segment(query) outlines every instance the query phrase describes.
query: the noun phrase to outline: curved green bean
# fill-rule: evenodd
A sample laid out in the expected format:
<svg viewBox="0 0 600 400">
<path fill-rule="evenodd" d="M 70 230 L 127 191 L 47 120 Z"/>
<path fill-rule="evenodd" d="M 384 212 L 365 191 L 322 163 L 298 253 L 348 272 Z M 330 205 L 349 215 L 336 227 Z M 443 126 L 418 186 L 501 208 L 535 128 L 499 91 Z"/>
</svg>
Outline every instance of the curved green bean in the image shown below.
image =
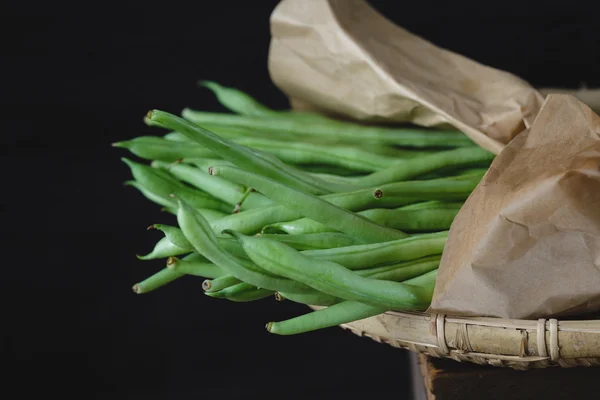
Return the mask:
<svg viewBox="0 0 600 400">
<path fill-rule="evenodd" d="M 200 260 L 191 260 L 181 259 L 174 257 L 169 257 L 167 260 L 167 268 L 172 270 L 181 274 L 190 275 L 211 279 L 218 278 L 227 274 L 219 267 L 212 263 Z"/>
<path fill-rule="evenodd" d="M 374 306 L 354 301 L 344 301 L 331 306 L 296 317 L 285 321 L 277 322 L 270 322 L 266 325 L 266 329 L 273 334 L 284 335 L 289 335 L 298 334 L 339 325 L 356 321 L 379 315 L 392 309 L 386 307 Z M 420 287 L 432 295 L 437 271 L 433 271 L 406 282 L 406 284 Z"/>
<path fill-rule="evenodd" d="M 258 287 L 275 291 L 281 291 L 295 293 L 301 293 L 306 290 L 306 285 L 283 278 L 273 277 L 257 271 L 251 270 L 244 266 L 241 261 L 220 248 L 217 239 L 208 223 L 201 215 L 194 213 L 190 206 L 180 199 L 178 199 L 178 206 L 177 219 L 181 230 L 196 251 L 221 268 L 227 273 L 237 278 L 242 281 Z"/>
<path fill-rule="evenodd" d="M 239 168 L 224 166 L 217 166 L 210 170 L 211 175 L 223 176 L 227 179 L 239 183 L 245 182 L 271 199 L 283 205 L 288 208 L 296 210 L 304 216 L 308 217 L 365 242 L 373 242 L 398 239 L 408 237 L 405 233 L 378 225 L 361 216 L 313 195 L 301 191 L 279 183 L 271 179 L 243 171 Z"/>
<path fill-rule="evenodd" d="M 266 289 L 261 289 L 249 284 L 243 282 L 229 287 L 228 287 L 216 292 L 205 292 L 206 295 L 214 298 L 225 299 L 236 302 L 245 302 L 257 300 L 272 296 L 274 292 Z"/>
<path fill-rule="evenodd" d="M 247 236 L 231 231 L 226 231 L 241 242 L 244 249 L 252 261 L 262 268 L 302 283 L 326 294 L 349 300 L 363 302 L 367 304 L 399 310 L 416 309 L 423 309 L 429 305 L 430 297 L 426 291 L 419 287 L 396 282 L 377 280 L 363 277 L 334 262 L 314 259 L 306 256 L 283 243 L 268 239 Z"/>
<path fill-rule="evenodd" d="M 134 180 L 124 182 L 126 186 L 131 186 L 138 190 L 142 195 L 152 202 L 156 204 L 161 206 L 169 212 L 176 215 L 176 204 L 169 198 L 164 198 L 150 191 L 146 188 L 140 183 Z"/>
<path fill-rule="evenodd" d="M 167 237 L 163 237 L 156 243 L 152 251 L 145 255 L 136 255 L 137 258 L 141 260 L 151 260 L 155 259 L 164 258 L 186 254 L 191 252 L 191 250 L 187 248 L 182 248 L 172 243 Z"/>
<path fill-rule="evenodd" d="M 199 87 L 204 87 L 212 91 L 218 99 L 219 103 L 231 111 L 238 114 L 245 115 L 263 116 L 276 115 L 278 112 L 264 105 L 254 98 L 243 91 L 230 87 L 223 86 L 213 81 L 203 80 L 198 82 Z"/>
</svg>

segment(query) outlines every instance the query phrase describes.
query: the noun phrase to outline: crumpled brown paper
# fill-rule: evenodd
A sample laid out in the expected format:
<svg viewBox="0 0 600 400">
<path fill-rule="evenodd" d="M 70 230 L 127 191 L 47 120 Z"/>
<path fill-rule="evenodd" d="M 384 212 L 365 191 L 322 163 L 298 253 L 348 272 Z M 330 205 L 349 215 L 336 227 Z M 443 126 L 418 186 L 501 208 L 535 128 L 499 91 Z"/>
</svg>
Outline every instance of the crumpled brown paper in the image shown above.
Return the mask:
<svg viewBox="0 0 600 400">
<path fill-rule="evenodd" d="M 467 200 L 453 222 L 442 259 L 430 311 L 439 313 L 510 318 L 530 318 L 573 315 L 600 310 L 600 117 L 573 96 L 553 94 L 548 96 L 532 127 L 512 140 L 495 159 L 482 181 Z"/>
<path fill-rule="evenodd" d="M 272 37 L 269 55 L 269 72 L 274 83 L 297 103 L 306 103 L 320 111 L 331 112 L 363 121 L 410 122 L 427 127 L 452 125 L 471 137 L 477 144 L 496 154 L 516 135 L 531 125 L 543 101 L 543 96 L 526 82 L 509 73 L 485 66 L 460 55 L 440 48 L 392 23 L 362 0 L 282 0 L 271 15 L 271 29 Z"/>
<path fill-rule="evenodd" d="M 546 89 L 542 94 L 522 80 L 508 73 L 484 66 L 457 54 L 441 49 L 393 24 L 361 0 L 282 0 L 271 16 L 272 39 L 269 57 L 269 70 L 273 81 L 290 98 L 293 109 L 305 109 L 366 122 L 408 122 L 427 127 L 453 126 L 470 136 L 477 144 L 498 155 L 482 182 L 468 199 L 452 226 L 438 275 L 436 288 L 430 312 L 511 318 L 529 318 L 572 315 L 600 310 L 600 119 L 586 106 L 571 96 L 548 94 L 562 90 Z M 598 94 L 585 91 L 570 92 L 580 98 L 595 99 L 590 105 L 599 107 Z"/>
</svg>

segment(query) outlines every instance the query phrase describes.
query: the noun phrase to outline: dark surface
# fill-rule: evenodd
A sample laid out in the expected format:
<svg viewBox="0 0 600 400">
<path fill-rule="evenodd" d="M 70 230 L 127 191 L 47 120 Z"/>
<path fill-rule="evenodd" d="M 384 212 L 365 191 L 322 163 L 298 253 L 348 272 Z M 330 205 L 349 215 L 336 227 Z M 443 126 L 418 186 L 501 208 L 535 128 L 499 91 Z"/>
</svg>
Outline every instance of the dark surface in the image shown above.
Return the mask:
<svg viewBox="0 0 600 400">
<path fill-rule="evenodd" d="M 134 254 L 149 251 L 160 235 L 144 229 L 148 224 L 173 220 L 122 182 L 131 177 L 120 159 L 127 152 L 109 147 L 111 142 L 159 132 L 148 128 L 140 121 L 148 109 L 157 108 L 177 113 L 185 106 L 220 111 L 212 95 L 195 87 L 197 79 L 210 79 L 246 90 L 274 108 L 287 107 L 286 98 L 271 84 L 266 66 L 269 38 L 269 15 L 277 1 L 255 2 L 139 2 L 63 3 L 4 2 L 1 99 L 3 108 L 2 157 L 4 183 L 2 194 L 4 261 L 0 282 L 2 297 L 2 336 L 3 388 L 13 386 L 18 391 L 9 398 L 30 398 L 34 392 L 83 399 L 183 399 L 212 396 L 223 399 L 276 397 L 293 398 L 404 398 L 410 392 L 406 353 L 335 329 L 291 337 L 270 336 L 263 328 L 267 321 L 284 319 L 306 311 L 302 306 L 266 300 L 250 304 L 233 304 L 203 296 L 198 279 L 182 279 L 143 297 L 131 293 L 130 286 L 163 266 L 162 261 L 138 261 Z M 598 34 L 589 2 L 570 2 L 569 12 L 561 2 L 504 1 L 497 4 L 422 1 L 416 2 L 375 1 L 371 2 L 398 23 L 440 45 L 517 74 L 537 85 L 577 86 L 582 82 L 599 86 Z"/>
<path fill-rule="evenodd" d="M 498 400 L 510 399 L 515 400 L 564 400 L 588 398 L 597 398 L 597 395 L 589 395 L 597 392 L 597 381 L 600 374 L 600 368 L 596 367 L 530 369 L 525 371 L 519 371 L 508 368 L 479 365 L 471 363 L 460 363 L 453 360 L 424 356 L 420 356 L 421 369 L 427 389 L 435 396 L 435 400 L 477 400 L 481 399 Z"/>
</svg>

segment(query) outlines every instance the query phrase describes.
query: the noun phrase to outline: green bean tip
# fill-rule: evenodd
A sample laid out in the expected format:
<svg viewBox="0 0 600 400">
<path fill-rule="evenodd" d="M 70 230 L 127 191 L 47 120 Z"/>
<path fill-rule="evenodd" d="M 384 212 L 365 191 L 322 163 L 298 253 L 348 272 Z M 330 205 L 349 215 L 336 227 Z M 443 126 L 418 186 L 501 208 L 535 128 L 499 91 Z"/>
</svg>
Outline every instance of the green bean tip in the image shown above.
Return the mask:
<svg viewBox="0 0 600 400">
<path fill-rule="evenodd" d="M 378 199 L 380 199 L 383 195 L 383 191 L 380 189 L 376 189 L 374 192 L 374 197 Z"/>
<path fill-rule="evenodd" d="M 146 115 L 146 117 L 150 120 L 152 120 L 153 114 L 153 110 L 149 110 Z"/>
<path fill-rule="evenodd" d="M 202 283 L 202 288 L 205 292 L 206 291 L 210 290 L 212 285 L 210 280 L 204 280 Z"/>
<path fill-rule="evenodd" d="M 265 327 L 268 332 L 272 332 L 272 330 L 273 322 L 268 322 Z"/>
<path fill-rule="evenodd" d="M 133 292 L 137 294 L 141 294 L 142 292 L 140 286 L 137 284 L 133 285 L 132 288 Z"/>
<path fill-rule="evenodd" d="M 156 225 L 153 224 L 149 226 L 145 229 L 150 230 L 154 230 L 156 229 Z"/>
<path fill-rule="evenodd" d="M 112 147 L 123 148 L 127 148 L 129 143 L 128 141 L 121 141 L 119 142 L 115 142 L 111 144 Z"/>
</svg>

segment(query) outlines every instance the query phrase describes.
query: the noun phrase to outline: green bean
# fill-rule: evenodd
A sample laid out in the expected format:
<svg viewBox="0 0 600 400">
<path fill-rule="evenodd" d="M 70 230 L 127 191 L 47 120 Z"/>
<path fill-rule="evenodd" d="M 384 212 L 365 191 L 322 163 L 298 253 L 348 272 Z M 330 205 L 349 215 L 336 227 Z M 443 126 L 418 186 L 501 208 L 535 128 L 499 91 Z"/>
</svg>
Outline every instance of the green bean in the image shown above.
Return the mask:
<svg viewBox="0 0 600 400">
<path fill-rule="evenodd" d="M 154 224 L 147 229 L 156 229 L 161 231 L 165 234 L 165 238 L 175 246 L 182 251 L 193 252 L 195 249 L 184 234 L 179 228 L 162 224 Z M 233 256 L 241 258 L 248 258 L 242 247 L 235 239 L 218 237 L 217 242 L 220 248 Z M 165 251 L 172 251 L 170 248 Z M 205 218 L 209 223 L 208 219 Z"/>
<path fill-rule="evenodd" d="M 322 309 L 304 314 L 300 316 L 283 321 L 277 322 L 269 322 L 266 326 L 267 331 L 274 334 L 281 335 L 293 335 L 335 326 L 372 317 L 390 311 L 389 307 L 374 306 L 354 301 L 344 301 Z"/>
<path fill-rule="evenodd" d="M 416 232 L 427 232 L 445 230 L 449 229 L 452 222 L 463 203 L 441 203 L 442 205 L 438 207 L 431 206 L 427 208 L 419 209 L 400 208 L 394 209 L 377 208 L 356 212 L 361 215 L 378 224 L 409 233 Z M 263 232 L 279 231 L 291 234 L 312 234 L 335 231 L 332 228 L 308 218 L 302 218 L 297 220 L 280 222 L 268 225 L 263 228 Z"/>
<path fill-rule="evenodd" d="M 155 245 L 152 251 L 144 256 L 136 255 L 137 258 L 141 260 L 149 260 L 163 258 L 185 254 L 190 253 L 190 249 L 182 248 L 174 244 L 166 237 L 159 240 Z"/>
<path fill-rule="evenodd" d="M 494 154 L 482 148 L 472 146 L 444 151 L 421 157 L 404 160 L 400 160 L 388 167 L 377 171 L 368 175 L 356 177 L 339 177 L 336 182 L 329 181 L 331 191 L 336 192 L 342 192 L 360 189 L 373 186 L 405 181 L 409 179 L 417 177 L 425 173 L 452 167 L 465 167 L 475 165 L 482 163 L 488 163 L 494 158 Z"/>
<path fill-rule="evenodd" d="M 140 183 L 134 180 L 124 182 L 126 186 L 131 186 L 135 188 L 145 197 L 156 204 L 163 206 L 166 210 L 173 214 L 176 214 L 176 205 L 169 197 L 169 199 L 159 196 L 152 192 L 148 190 Z"/>
<path fill-rule="evenodd" d="M 147 160 L 158 160 L 168 162 L 174 162 L 182 158 L 191 158 L 214 157 L 214 153 L 206 149 L 199 146 L 190 146 L 189 143 L 174 141 L 152 136 L 141 136 L 131 140 L 113 143 L 113 147 L 124 148 L 137 156 Z"/>
<path fill-rule="evenodd" d="M 441 256 L 437 255 L 400 263 L 355 271 L 356 274 L 374 279 L 395 281 L 400 282 L 417 277 L 438 268 Z M 314 290 L 313 292 L 301 294 L 297 294 L 279 293 L 279 298 L 286 298 L 298 303 L 315 306 L 329 306 L 343 301 L 342 299 Z"/>
<path fill-rule="evenodd" d="M 181 113 L 184 118 L 198 125 L 218 125 L 236 127 L 250 128 L 265 132 L 270 132 L 274 134 L 287 134 L 311 136 L 334 139 L 343 139 L 357 142 L 387 144 L 391 144 L 408 147 L 445 147 L 472 146 L 473 142 L 465 135 L 458 131 L 452 131 L 432 130 L 402 127 L 367 126 L 352 122 L 347 122 L 330 119 L 325 117 L 311 118 L 290 118 L 286 115 L 270 116 L 244 116 L 221 113 L 212 113 L 195 111 L 187 108 Z"/>
<path fill-rule="evenodd" d="M 342 176 L 353 176 L 357 175 L 357 171 L 355 171 L 345 168 L 324 164 L 305 164 L 302 163 L 298 164 L 291 164 L 296 168 L 305 171 L 311 175 L 324 180 L 330 179 L 331 180 L 336 180 L 337 177 Z"/>
<path fill-rule="evenodd" d="M 297 164 L 325 164 L 363 172 L 371 172 L 386 168 L 395 163 L 402 162 L 397 157 L 390 156 L 369 152 L 357 146 L 343 145 L 332 146 L 327 144 L 320 144 L 304 142 L 295 142 L 287 140 L 280 140 L 261 138 L 239 138 L 236 142 L 243 145 L 261 150 L 269 153 L 288 163 Z"/>
<path fill-rule="evenodd" d="M 276 180 L 311 193 L 319 194 L 331 192 L 326 185 L 320 186 L 316 184 L 317 180 L 307 174 L 288 166 L 273 156 L 235 143 L 222 138 L 207 130 L 171 114 L 157 110 L 152 110 L 148 115 L 151 120 L 159 122 L 169 128 L 180 132 L 209 149 L 214 153 L 242 168 L 248 169 Z"/>
<path fill-rule="evenodd" d="M 441 259 L 441 255 L 434 255 L 395 264 L 354 271 L 359 275 L 373 279 L 386 280 L 401 282 L 417 277 L 438 268 Z"/>
<path fill-rule="evenodd" d="M 373 306 L 359 302 L 353 301 L 344 301 L 322 309 L 315 311 L 281 322 L 270 322 L 265 326 L 270 333 L 281 335 L 292 335 L 340 325 L 376 316 L 391 310 L 389 307 Z M 413 279 L 404 283 L 420 287 L 432 295 L 437 270 L 435 270 Z"/>
<path fill-rule="evenodd" d="M 167 260 L 167 268 L 179 273 L 182 274 L 190 275 L 213 279 L 226 275 L 226 274 L 221 268 L 214 264 L 209 262 L 187 260 L 174 257 L 169 257 Z"/>
<path fill-rule="evenodd" d="M 296 294 L 284 293 L 276 292 L 276 297 L 280 302 L 284 299 L 288 299 L 296 303 L 303 304 L 311 306 L 330 306 L 338 303 L 341 301 L 338 297 L 323 293 L 316 290 L 310 291 L 312 292 L 301 294 Z"/>
<path fill-rule="evenodd" d="M 285 243 L 297 250 L 325 249 L 330 248 L 350 246 L 359 244 L 360 242 L 346 234 L 338 232 L 321 232 L 323 233 L 305 234 L 296 235 L 294 234 L 259 234 L 259 236 Z"/>
<path fill-rule="evenodd" d="M 198 81 L 199 86 L 207 88 L 213 92 L 220 103 L 231 111 L 238 114 L 244 115 L 267 116 L 277 114 L 277 111 L 271 109 L 244 92 L 234 88 L 223 86 L 213 81 L 205 81 Z"/>
<path fill-rule="evenodd" d="M 379 265 L 417 259 L 425 256 L 442 254 L 447 239 L 448 231 L 433 233 L 412 236 L 407 238 L 379 243 L 318 250 L 307 250 L 302 252 L 303 255 L 310 258 L 333 262 L 342 265 L 348 269 L 353 270 L 368 268 Z"/>
<path fill-rule="evenodd" d="M 132 290 L 137 294 L 141 294 L 150 292 L 171 282 L 183 276 L 183 274 L 173 270 L 165 268 L 154 274 L 148 278 L 140 282 L 133 285 Z"/>
<path fill-rule="evenodd" d="M 201 190 L 226 203 L 235 206 L 240 205 L 241 209 L 250 209 L 272 204 L 273 202 L 264 196 L 258 193 L 251 193 L 244 199 L 246 188 L 242 185 L 234 183 L 222 178 L 209 175 L 207 172 L 191 166 L 182 164 L 170 164 L 158 161 L 154 161 L 151 166 L 166 169 L 175 177 Z M 243 198 L 243 205 L 241 203 Z"/>
<path fill-rule="evenodd" d="M 176 184 L 169 179 L 164 177 L 164 171 L 160 171 L 149 166 L 134 162 L 125 158 L 121 159 L 128 165 L 135 179 L 141 183 L 147 190 L 165 199 L 169 198 L 172 193 L 183 199 L 195 208 L 207 208 L 219 210 L 223 210 L 228 207 L 221 201 L 211 196 L 196 189 L 188 188 L 180 184 Z"/>
<path fill-rule="evenodd" d="M 193 246 L 196 251 L 224 270 L 228 274 L 232 275 L 242 281 L 258 287 L 275 291 L 280 291 L 295 293 L 301 293 L 307 289 L 306 285 L 283 278 L 274 277 L 249 269 L 243 265 L 241 261 L 228 253 L 222 250 L 218 243 L 217 239 L 208 223 L 201 215 L 194 213 L 190 206 L 180 199 L 178 199 L 178 210 L 177 217 L 180 228 L 184 235 Z"/>
<path fill-rule="evenodd" d="M 274 292 L 266 289 L 260 289 L 244 282 L 243 282 L 236 285 L 228 287 L 216 292 L 204 292 L 207 296 L 215 298 L 226 299 L 236 302 L 245 302 L 257 300 L 272 296 Z"/>
<path fill-rule="evenodd" d="M 298 210 L 303 216 L 308 217 L 365 242 L 373 242 L 397 239 L 407 237 L 405 233 L 387 228 L 374 223 L 363 217 L 346 210 L 318 197 L 287 186 L 268 178 L 246 172 L 234 167 L 218 166 L 208 171 L 213 175 L 221 175 L 228 179 L 238 183 L 245 182 L 271 199 L 291 209 Z"/>
<path fill-rule="evenodd" d="M 396 282 L 377 280 L 363 277 L 333 262 L 311 258 L 304 255 L 285 244 L 269 239 L 246 236 L 233 231 L 226 231 L 241 241 L 244 249 L 254 263 L 264 269 L 304 284 L 327 294 L 349 300 L 357 301 L 372 305 L 401 310 L 426 308 L 430 301 L 430 296 L 425 290 L 419 287 Z"/>
<path fill-rule="evenodd" d="M 231 275 L 225 275 L 215 279 L 209 280 L 205 280 L 202 285 L 203 290 L 210 293 L 216 292 L 221 290 L 241 283 L 240 280 Z"/>
<path fill-rule="evenodd" d="M 373 192 L 375 197 L 379 198 L 399 196 L 405 196 L 407 192 L 414 196 L 428 197 L 431 199 L 449 201 L 465 200 L 477 186 L 481 180 L 481 176 L 477 175 L 468 175 L 466 176 L 441 178 L 429 180 L 399 182 L 386 185 L 378 188 Z"/>
</svg>

